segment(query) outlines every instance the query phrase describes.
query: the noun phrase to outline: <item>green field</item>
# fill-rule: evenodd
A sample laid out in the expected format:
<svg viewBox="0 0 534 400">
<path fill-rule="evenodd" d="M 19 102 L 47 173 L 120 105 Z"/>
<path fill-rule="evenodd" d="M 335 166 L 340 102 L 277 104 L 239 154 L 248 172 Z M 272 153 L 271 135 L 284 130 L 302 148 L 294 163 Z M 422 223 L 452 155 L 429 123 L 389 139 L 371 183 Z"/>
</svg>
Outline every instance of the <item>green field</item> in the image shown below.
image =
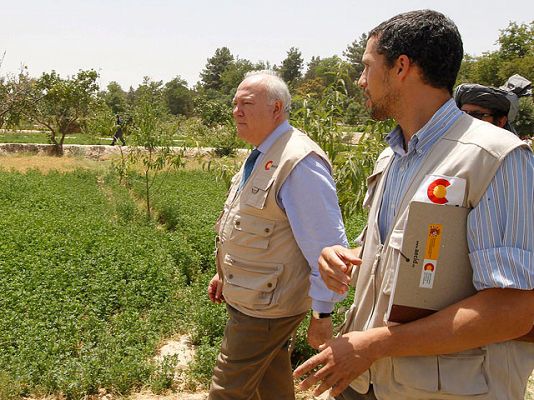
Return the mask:
<svg viewBox="0 0 534 400">
<path fill-rule="evenodd" d="M 214 223 L 224 201 L 226 189 L 212 174 L 202 171 L 172 172 L 161 182 L 154 198 L 155 219 L 147 222 L 140 198 L 142 181 L 133 177 L 127 186 L 119 185 L 116 178 L 102 169 L 43 173 L 34 170 L 27 173 L 0 171 L 0 206 L 2 210 L 0 254 L 0 399 L 17 399 L 28 396 L 79 399 L 103 389 L 119 397 L 145 388 L 159 394 L 174 389 L 172 368 L 176 360 L 170 359 L 161 367 L 152 360 L 164 340 L 186 332 L 198 350 L 187 374 L 187 386 L 193 390 L 207 386 L 222 337 L 226 316 L 224 307 L 213 305 L 207 300 L 206 287 L 214 272 L 213 257 Z M 297 364 L 314 352 L 305 343 L 306 320 L 299 329 L 293 362 Z M 363 216 L 357 216 L 347 221 L 348 237 L 353 239 L 363 224 Z M 338 322 L 343 318 L 340 312 L 335 318 Z M 531 388 L 526 398 L 533 397 Z"/>
<path fill-rule="evenodd" d="M 188 291 L 181 290 L 192 271 L 202 271 L 202 257 L 178 231 L 157 229 L 156 223 L 147 223 L 127 190 L 91 172 L 78 171 L 74 173 L 0 173 L 0 205 L 4 215 L 0 224 L 4 239 L 0 242 L 0 365 L 0 398 L 15 398 L 22 395 L 62 394 L 69 398 L 79 398 L 103 388 L 116 393 L 127 393 L 156 381 L 158 373 L 150 361 L 162 339 L 189 327 L 189 316 L 185 317 Z M 205 202 L 197 204 L 198 214 L 194 204 L 182 208 L 184 215 L 198 215 L 198 221 L 204 223 L 203 210 L 216 216 Z M 205 179 L 198 190 L 211 185 L 217 188 L 213 177 L 182 174 L 176 177 L 178 183 L 182 177 L 193 176 L 192 185 L 197 187 L 198 179 Z M 225 190 L 219 187 L 219 198 L 214 199 L 214 207 L 218 207 Z"/>
</svg>

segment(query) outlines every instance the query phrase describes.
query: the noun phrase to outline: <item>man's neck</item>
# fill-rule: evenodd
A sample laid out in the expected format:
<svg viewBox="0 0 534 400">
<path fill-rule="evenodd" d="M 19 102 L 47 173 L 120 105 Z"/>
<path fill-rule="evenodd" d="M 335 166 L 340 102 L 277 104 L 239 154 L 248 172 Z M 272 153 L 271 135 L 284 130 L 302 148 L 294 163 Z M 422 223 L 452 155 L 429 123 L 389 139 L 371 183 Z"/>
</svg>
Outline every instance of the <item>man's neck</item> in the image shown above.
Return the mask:
<svg viewBox="0 0 534 400">
<path fill-rule="evenodd" d="M 447 91 L 440 89 L 431 88 L 425 92 L 421 92 L 417 95 L 405 99 L 400 103 L 406 105 L 396 113 L 395 119 L 401 128 L 405 142 L 405 148 L 414 134 L 418 132 L 451 97 Z"/>
</svg>

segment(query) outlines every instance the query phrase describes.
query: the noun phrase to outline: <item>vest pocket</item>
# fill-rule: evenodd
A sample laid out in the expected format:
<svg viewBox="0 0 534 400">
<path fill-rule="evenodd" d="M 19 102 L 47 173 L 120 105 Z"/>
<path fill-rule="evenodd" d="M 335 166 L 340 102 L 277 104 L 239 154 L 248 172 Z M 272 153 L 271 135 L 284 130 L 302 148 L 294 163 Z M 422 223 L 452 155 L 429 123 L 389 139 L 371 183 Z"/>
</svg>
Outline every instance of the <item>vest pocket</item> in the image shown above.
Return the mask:
<svg viewBox="0 0 534 400">
<path fill-rule="evenodd" d="M 404 386 L 425 391 L 464 396 L 477 395 L 488 393 L 489 389 L 484 371 L 485 352 L 481 349 L 474 349 L 463 352 L 436 356 L 416 357 L 404 357 L 392 358 L 394 380 Z"/>
<path fill-rule="evenodd" d="M 440 382 L 442 391 L 448 393 L 456 395 L 475 395 L 487 393 L 489 389 L 483 367 L 485 356 L 480 349 L 478 354 L 466 354 L 466 352 L 443 355 L 438 356 Z"/>
<path fill-rule="evenodd" d="M 246 196 L 245 201 L 246 204 L 255 208 L 259 209 L 263 209 L 265 205 L 266 200 L 274 180 L 270 175 L 265 176 L 261 175 L 255 178 L 251 183 L 251 190 L 247 192 L 242 193 L 242 197 Z"/>
<path fill-rule="evenodd" d="M 416 389 L 432 392 L 437 392 L 439 388 L 438 383 L 438 366 L 437 357 L 432 356 L 426 357 L 417 357 L 396 357 L 392 358 L 393 370 L 393 376 L 396 382 L 402 385 Z"/>
<path fill-rule="evenodd" d="M 224 279 L 223 294 L 225 298 L 231 302 L 242 304 L 247 307 L 262 308 L 274 305 L 273 300 L 273 295 L 277 286 L 278 278 L 283 271 L 283 264 L 271 263 L 246 260 L 227 254 L 224 259 L 223 267 L 224 273 Z"/>
<path fill-rule="evenodd" d="M 233 220 L 233 225 L 230 237 L 231 243 L 241 246 L 260 249 L 267 249 L 270 241 L 270 237 L 273 233 L 275 222 L 273 221 L 260 218 L 248 215 L 236 215 Z"/>
</svg>

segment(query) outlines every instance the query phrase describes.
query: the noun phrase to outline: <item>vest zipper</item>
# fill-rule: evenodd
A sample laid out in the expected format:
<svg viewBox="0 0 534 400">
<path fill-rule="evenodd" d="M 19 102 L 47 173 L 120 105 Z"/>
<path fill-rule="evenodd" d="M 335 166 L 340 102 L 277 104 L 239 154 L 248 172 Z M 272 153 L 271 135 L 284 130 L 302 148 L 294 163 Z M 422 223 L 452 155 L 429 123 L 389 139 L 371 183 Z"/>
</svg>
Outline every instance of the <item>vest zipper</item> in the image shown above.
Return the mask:
<svg viewBox="0 0 534 400">
<path fill-rule="evenodd" d="M 376 286 L 376 273 L 378 266 L 380 262 L 382 250 L 384 246 L 383 244 L 379 244 L 377 248 L 377 252 L 375 255 L 371 269 L 371 275 L 370 277 L 372 282 L 371 282 L 373 298 L 372 304 L 372 308 L 365 326 L 364 330 L 368 330 L 375 311 L 376 306 L 377 294 L 378 290 Z"/>
</svg>

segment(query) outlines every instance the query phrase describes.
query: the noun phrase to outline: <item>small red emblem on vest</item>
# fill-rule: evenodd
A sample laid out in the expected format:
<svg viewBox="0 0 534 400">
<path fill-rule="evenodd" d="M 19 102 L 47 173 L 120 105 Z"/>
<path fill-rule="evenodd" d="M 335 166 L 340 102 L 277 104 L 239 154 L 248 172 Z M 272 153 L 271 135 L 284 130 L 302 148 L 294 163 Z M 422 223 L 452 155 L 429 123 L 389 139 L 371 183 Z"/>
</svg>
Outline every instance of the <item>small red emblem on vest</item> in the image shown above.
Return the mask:
<svg viewBox="0 0 534 400">
<path fill-rule="evenodd" d="M 447 187 L 451 185 L 449 181 L 443 178 L 439 178 L 430 183 L 427 189 L 427 195 L 430 200 L 434 203 L 439 204 L 444 204 L 448 202 L 448 199 L 446 198 L 447 192 Z"/>
<path fill-rule="evenodd" d="M 265 165 L 265 170 L 270 170 L 273 163 L 273 161 L 272 160 L 268 161 Z"/>
</svg>

